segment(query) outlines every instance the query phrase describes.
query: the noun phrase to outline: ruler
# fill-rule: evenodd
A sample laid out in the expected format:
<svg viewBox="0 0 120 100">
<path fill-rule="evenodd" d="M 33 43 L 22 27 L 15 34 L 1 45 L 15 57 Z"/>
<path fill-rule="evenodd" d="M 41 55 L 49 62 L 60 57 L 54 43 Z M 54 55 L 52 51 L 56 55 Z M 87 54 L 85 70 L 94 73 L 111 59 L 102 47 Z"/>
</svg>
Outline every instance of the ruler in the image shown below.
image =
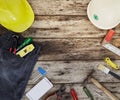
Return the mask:
<svg viewBox="0 0 120 100">
<path fill-rule="evenodd" d="M 119 56 L 120 56 L 120 49 L 109 43 L 105 43 L 107 44 L 103 44 L 102 46 L 114 53 Z"/>
</svg>

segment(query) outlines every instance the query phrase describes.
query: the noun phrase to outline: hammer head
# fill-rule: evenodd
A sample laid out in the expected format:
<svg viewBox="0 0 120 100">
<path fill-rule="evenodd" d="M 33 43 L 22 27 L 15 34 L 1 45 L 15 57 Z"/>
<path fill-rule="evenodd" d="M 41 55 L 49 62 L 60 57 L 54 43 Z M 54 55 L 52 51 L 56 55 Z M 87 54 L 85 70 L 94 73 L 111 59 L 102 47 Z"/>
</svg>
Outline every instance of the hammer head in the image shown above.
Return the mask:
<svg viewBox="0 0 120 100">
<path fill-rule="evenodd" d="M 86 78 L 83 82 L 84 87 L 88 82 L 88 81 L 92 76 L 92 75 L 95 71 L 93 68 L 89 74 L 88 74 Z"/>
</svg>

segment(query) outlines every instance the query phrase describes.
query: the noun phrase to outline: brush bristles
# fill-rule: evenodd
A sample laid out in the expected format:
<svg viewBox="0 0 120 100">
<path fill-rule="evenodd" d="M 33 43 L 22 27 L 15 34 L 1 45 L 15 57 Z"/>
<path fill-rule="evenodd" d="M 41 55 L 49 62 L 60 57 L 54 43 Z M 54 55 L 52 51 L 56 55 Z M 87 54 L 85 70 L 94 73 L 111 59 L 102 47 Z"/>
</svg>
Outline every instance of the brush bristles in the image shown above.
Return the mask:
<svg viewBox="0 0 120 100">
<path fill-rule="evenodd" d="M 107 74 L 109 73 L 110 69 L 109 69 L 103 65 L 101 63 L 98 67 L 98 69 L 102 71 Z"/>
</svg>

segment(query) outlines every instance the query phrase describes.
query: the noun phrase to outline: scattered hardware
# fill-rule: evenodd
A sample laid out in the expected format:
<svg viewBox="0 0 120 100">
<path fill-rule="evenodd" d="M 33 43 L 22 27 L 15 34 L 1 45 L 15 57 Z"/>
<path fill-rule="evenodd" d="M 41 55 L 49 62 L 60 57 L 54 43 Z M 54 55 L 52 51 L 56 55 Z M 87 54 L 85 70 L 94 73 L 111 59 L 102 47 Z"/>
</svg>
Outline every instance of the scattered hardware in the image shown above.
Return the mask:
<svg viewBox="0 0 120 100">
<path fill-rule="evenodd" d="M 105 61 L 107 64 L 108 65 L 113 68 L 115 69 L 119 69 L 119 66 L 113 62 L 111 60 L 108 56 L 107 58 L 106 56 Z"/>
<path fill-rule="evenodd" d="M 98 67 L 98 69 L 102 71 L 107 74 L 110 74 L 117 79 L 119 79 L 120 81 L 120 76 L 115 73 L 111 71 L 109 70 L 111 69 L 109 69 L 103 65 L 101 63 Z"/>
<path fill-rule="evenodd" d="M 30 100 L 38 100 L 46 93 L 53 87 L 53 84 L 45 77 L 38 83 L 37 82 L 37 86 L 36 84 L 27 94 L 26 92 L 26 95 Z"/>
<path fill-rule="evenodd" d="M 29 53 L 35 49 L 33 48 L 35 48 L 33 44 L 30 44 L 28 45 L 21 50 L 16 53 L 16 55 L 20 55 L 18 56 L 23 57 Z"/>
<path fill-rule="evenodd" d="M 91 82 L 95 85 L 101 90 L 110 98 L 112 99 L 110 100 L 119 100 L 119 98 L 117 97 L 104 87 L 95 79 L 93 78 L 91 78 Z"/>
</svg>

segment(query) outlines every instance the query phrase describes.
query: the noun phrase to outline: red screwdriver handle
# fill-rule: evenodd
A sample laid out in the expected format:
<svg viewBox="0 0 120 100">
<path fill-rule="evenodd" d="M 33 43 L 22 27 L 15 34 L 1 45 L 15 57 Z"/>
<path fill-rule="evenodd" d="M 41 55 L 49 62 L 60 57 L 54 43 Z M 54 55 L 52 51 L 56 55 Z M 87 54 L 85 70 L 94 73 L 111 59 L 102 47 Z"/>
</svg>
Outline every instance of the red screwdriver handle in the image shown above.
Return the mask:
<svg viewBox="0 0 120 100">
<path fill-rule="evenodd" d="M 72 94 L 73 100 L 78 100 L 78 97 L 76 92 L 73 88 L 72 90 L 71 88 L 70 92 L 71 96 Z"/>
</svg>

